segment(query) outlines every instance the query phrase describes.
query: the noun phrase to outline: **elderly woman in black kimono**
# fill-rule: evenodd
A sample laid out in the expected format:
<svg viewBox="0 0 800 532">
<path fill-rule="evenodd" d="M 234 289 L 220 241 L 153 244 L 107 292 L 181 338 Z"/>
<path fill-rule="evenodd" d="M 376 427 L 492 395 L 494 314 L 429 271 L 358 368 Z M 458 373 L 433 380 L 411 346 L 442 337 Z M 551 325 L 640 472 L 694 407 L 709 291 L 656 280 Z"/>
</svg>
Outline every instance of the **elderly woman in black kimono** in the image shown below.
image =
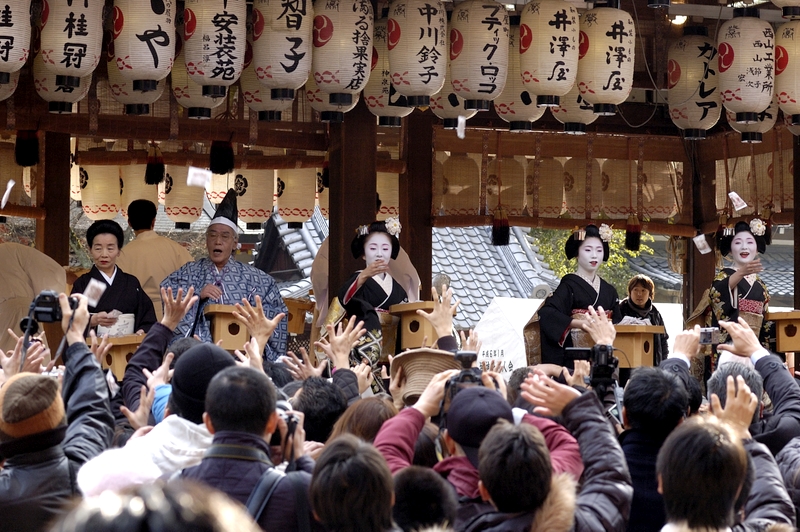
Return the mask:
<svg viewBox="0 0 800 532">
<path fill-rule="evenodd" d="M 94 264 L 91 270 L 77 279 L 72 287 L 72 293 L 84 293 L 92 278 L 107 286 L 96 306 L 88 306 L 91 316 L 89 326 L 94 329 L 98 326 L 112 327 L 118 319 L 113 311 L 117 310 L 121 314 L 134 314 L 134 331 L 138 334 L 145 334 L 157 320 L 152 302 L 143 289 L 135 276 L 123 272 L 116 265 L 124 239 L 122 228 L 113 220 L 98 220 L 90 226 L 86 233 L 87 242 Z"/>
<path fill-rule="evenodd" d="M 585 230 L 576 232 L 565 242 L 565 253 L 568 259 L 577 258 L 577 273 L 564 275 L 558 287 L 538 311 L 541 326 L 542 362 L 572 367 L 572 361 L 565 356 L 565 347 L 591 347 L 593 343 L 590 336 L 581 327 L 590 306 L 596 309 L 601 306 L 613 323 L 618 323 L 621 319 L 617 290 L 599 276 L 598 271 L 601 265 L 609 259 L 609 242 L 612 236 L 610 227 L 604 224 L 599 229 L 594 225 L 588 225 Z"/>
</svg>

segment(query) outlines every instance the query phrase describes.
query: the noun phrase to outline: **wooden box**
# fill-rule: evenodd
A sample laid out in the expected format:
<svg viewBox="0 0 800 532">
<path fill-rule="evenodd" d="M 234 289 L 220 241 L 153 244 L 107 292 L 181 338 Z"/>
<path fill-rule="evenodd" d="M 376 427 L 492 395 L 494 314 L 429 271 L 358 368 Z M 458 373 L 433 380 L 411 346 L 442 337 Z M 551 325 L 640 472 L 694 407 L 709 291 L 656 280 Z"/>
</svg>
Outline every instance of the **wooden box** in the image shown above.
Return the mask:
<svg viewBox="0 0 800 532">
<path fill-rule="evenodd" d="M 795 310 L 786 312 L 770 312 L 766 313 L 765 320 L 775 321 L 776 337 L 776 350 L 783 353 L 800 351 L 800 311 Z"/>
<path fill-rule="evenodd" d="M 305 332 L 306 318 L 306 312 L 314 310 L 314 304 L 312 301 L 305 299 L 299 299 L 287 298 L 283 300 L 288 310 L 287 316 L 288 324 L 288 332 L 291 334 L 302 334 Z"/>
<path fill-rule="evenodd" d="M 391 314 L 399 316 L 400 322 L 398 333 L 401 339 L 401 349 L 415 349 L 423 346 L 423 341 L 427 336 L 427 346 L 431 346 L 438 340 L 438 336 L 428 320 L 423 317 L 416 314 L 417 310 L 421 309 L 427 312 L 433 311 L 434 305 L 434 301 L 421 301 L 413 303 L 405 303 L 391 306 L 389 310 Z"/>
<path fill-rule="evenodd" d="M 204 310 L 204 314 L 210 321 L 210 329 L 213 342 L 215 343 L 221 340 L 220 346 L 224 349 L 231 351 L 238 349 L 242 350 L 244 345 L 250 338 L 247 330 L 244 324 L 236 319 L 233 314 L 236 306 L 230 305 L 212 304 L 206 306 Z"/>
<path fill-rule="evenodd" d="M 633 368 L 643 366 L 653 366 L 654 334 L 664 334 L 666 329 L 662 326 L 640 325 L 614 325 L 617 333 L 614 343 L 615 350 L 614 355 L 619 359 L 619 368 Z"/>
<path fill-rule="evenodd" d="M 108 341 L 112 346 L 102 362 L 102 367 L 111 369 L 117 381 L 122 381 L 124 376 L 125 370 L 128 362 L 138 348 L 145 335 L 127 335 L 119 337 L 108 338 Z"/>
</svg>

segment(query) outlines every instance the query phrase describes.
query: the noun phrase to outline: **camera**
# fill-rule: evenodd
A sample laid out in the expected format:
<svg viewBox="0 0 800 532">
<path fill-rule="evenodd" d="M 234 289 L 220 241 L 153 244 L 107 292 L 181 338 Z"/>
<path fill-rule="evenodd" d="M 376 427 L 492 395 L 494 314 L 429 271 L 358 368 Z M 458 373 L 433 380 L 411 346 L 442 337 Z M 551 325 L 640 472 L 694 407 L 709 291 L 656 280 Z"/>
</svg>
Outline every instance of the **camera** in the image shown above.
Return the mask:
<svg viewBox="0 0 800 532">
<path fill-rule="evenodd" d="M 29 317 L 38 322 L 48 323 L 53 322 L 60 322 L 63 318 L 57 292 L 48 290 L 44 290 L 38 294 L 31 304 L 29 310 Z M 77 298 L 68 297 L 70 308 L 74 310 L 77 308 L 79 303 Z"/>
<path fill-rule="evenodd" d="M 476 386 L 483 386 L 481 379 L 482 372 L 480 368 L 471 366 L 477 361 L 477 353 L 473 351 L 459 351 L 455 353 L 455 360 L 460 363 L 461 367 L 460 372 L 449 379 L 445 385 L 444 396 L 440 410 L 440 422 L 449 409 L 450 404 L 452 400 L 459 391 L 466 388 Z"/>
<path fill-rule="evenodd" d="M 700 328 L 700 334 L 699 341 L 700 345 L 712 345 L 720 343 L 720 332 L 719 328 L 709 327 L 707 328 Z"/>
<path fill-rule="evenodd" d="M 618 366 L 619 361 L 613 354 L 613 346 L 609 345 L 596 345 L 591 348 L 565 348 L 567 357 L 573 360 L 588 360 L 591 364 L 591 371 L 590 380 L 593 387 L 602 382 L 609 383 L 614 380 L 614 373 Z"/>
<path fill-rule="evenodd" d="M 292 406 L 288 401 L 282 400 L 276 401 L 276 411 L 279 417 L 284 420 L 287 426 L 287 430 L 286 437 L 293 435 L 297 425 L 297 419 L 292 412 Z M 277 428 L 272 436 L 270 443 L 271 446 L 280 446 L 283 444 L 280 432 Z"/>
</svg>

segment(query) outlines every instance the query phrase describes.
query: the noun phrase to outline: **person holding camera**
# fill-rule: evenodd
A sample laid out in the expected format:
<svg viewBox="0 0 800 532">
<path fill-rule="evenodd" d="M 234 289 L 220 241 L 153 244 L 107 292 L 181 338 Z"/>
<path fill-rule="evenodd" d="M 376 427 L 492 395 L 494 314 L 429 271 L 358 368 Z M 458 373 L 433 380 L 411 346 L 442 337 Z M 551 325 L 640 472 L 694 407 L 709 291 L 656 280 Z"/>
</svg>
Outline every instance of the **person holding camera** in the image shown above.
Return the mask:
<svg viewBox="0 0 800 532">
<path fill-rule="evenodd" d="M 303 413 L 289 410 L 276 410 L 277 392 L 271 381 L 264 373 L 248 367 L 230 367 L 217 374 L 210 382 L 206 396 L 203 422 L 214 438 L 200 464 L 182 471 L 182 478 L 200 482 L 219 490 L 248 507 L 261 528 L 273 532 L 300 532 L 322 529 L 314 519 L 308 501 L 308 491 L 315 462 L 304 453 L 305 434 Z M 277 431 L 283 457 L 291 457 L 288 468 L 294 471 L 287 474 L 281 473 L 274 468 L 270 455 L 270 440 Z M 271 493 L 264 501 L 264 493 Z"/>
<path fill-rule="evenodd" d="M 85 342 L 83 334 L 90 318 L 87 299 L 80 294 L 68 298 L 63 292 L 59 297 L 62 325 L 68 346 L 63 354 L 65 369 L 62 382 L 50 376 L 27 373 L 16 373 L 11 364 L 4 368 L 9 379 L 0 389 L 0 458 L 5 460 L 0 475 L 0 530 L 13 530 L 19 532 L 43 530 L 49 521 L 68 510 L 67 505 L 79 494 L 75 480 L 77 469 L 110 446 L 115 424 L 109 406 L 108 388 L 99 363 Z"/>
</svg>

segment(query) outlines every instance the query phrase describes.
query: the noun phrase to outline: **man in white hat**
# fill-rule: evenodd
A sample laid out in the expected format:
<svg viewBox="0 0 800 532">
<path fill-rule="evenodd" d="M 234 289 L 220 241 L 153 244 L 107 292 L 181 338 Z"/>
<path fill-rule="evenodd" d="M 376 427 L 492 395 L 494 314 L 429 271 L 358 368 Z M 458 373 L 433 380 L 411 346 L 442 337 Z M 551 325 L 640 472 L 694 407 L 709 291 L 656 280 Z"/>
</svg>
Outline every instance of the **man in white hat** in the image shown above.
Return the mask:
<svg viewBox="0 0 800 532">
<path fill-rule="evenodd" d="M 168 276 L 160 285 L 164 288 L 172 288 L 175 293 L 180 287 L 186 291 L 192 285 L 200 297 L 199 302 L 191 308 L 175 330 L 175 338 L 198 335 L 202 341 L 212 342 L 209 324 L 202 313 L 206 304 L 220 304 L 233 305 L 246 300 L 252 307 L 259 308 L 256 298 L 260 298 L 265 316 L 272 321 L 279 313 L 288 313 L 275 281 L 270 275 L 252 266 L 237 261 L 233 255 L 238 246 L 238 213 L 236 205 L 236 192 L 231 188 L 219 206 L 206 232 L 206 242 L 209 257 L 186 264 Z M 264 352 L 265 359 L 273 361 L 286 354 L 288 336 L 287 321 L 284 317 L 279 321 L 266 344 Z"/>
</svg>

